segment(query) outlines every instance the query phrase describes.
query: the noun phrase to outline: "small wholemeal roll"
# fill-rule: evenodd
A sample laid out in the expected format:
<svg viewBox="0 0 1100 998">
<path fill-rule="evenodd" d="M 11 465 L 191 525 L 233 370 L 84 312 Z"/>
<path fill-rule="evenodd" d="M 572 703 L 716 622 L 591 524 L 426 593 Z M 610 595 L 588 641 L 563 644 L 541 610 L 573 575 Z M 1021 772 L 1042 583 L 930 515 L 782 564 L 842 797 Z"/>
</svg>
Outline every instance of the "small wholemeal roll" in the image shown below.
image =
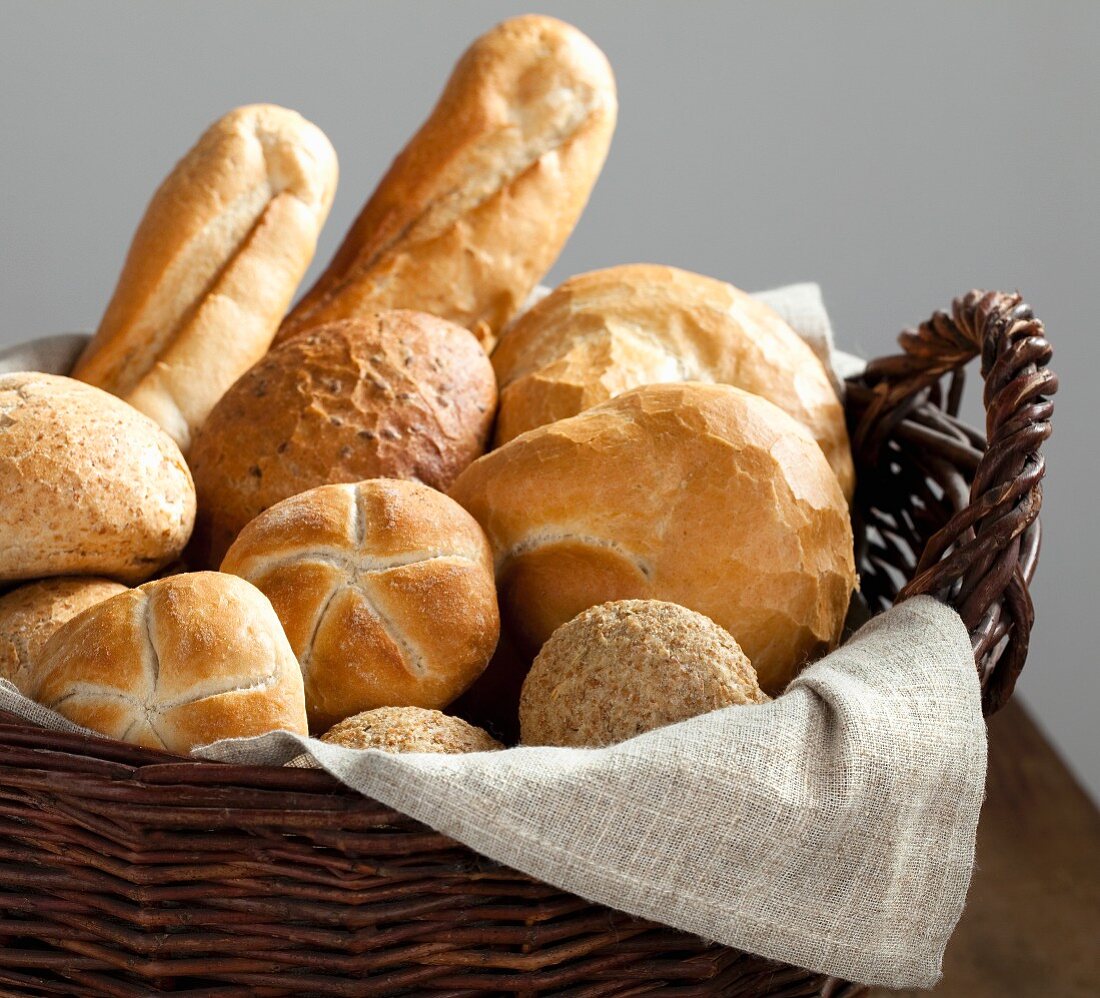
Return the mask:
<svg viewBox="0 0 1100 998">
<path fill-rule="evenodd" d="M 678 603 L 706 615 L 733 635 L 752 661 L 765 691 L 779 691 L 805 662 L 836 646 L 856 579 L 848 508 L 836 477 L 810 433 L 771 402 L 731 386 L 687 383 L 644 386 L 569 418 L 527 432 L 469 466 L 450 492 L 480 522 L 493 547 L 502 611 L 513 634 L 536 651 L 556 628 L 590 606 L 621 599 L 655 599 Z"/>
<path fill-rule="evenodd" d="M 358 317 L 380 308 L 412 308 L 436 314 L 469 328 L 489 350 L 499 330 L 552 265 L 579 218 L 606 158 L 618 110 L 614 79 L 604 54 L 579 30 L 547 16 L 527 15 L 507 20 L 480 37 L 458 62 L 434 111 L 398 157 L 362 211 L 326 271 L 282 324 L 280 340 L 330 320 Z"/>
<path fill-rule="evenodd" d="M 733 385 L 768 399 L 810 430 L 826 455 L 849 499 L 854 489 L 854 473 L 843 409 L 819 358 L 773 309 L 724 282 L 667 266 L 637 264 L 613 267 L 572 277 L 542 299 L 510 326 L 492 356 L 501 394 L 495 442 L 498 446 L 530 429 L 575 414 L 642 384 L 683 381 L 699 381 Z"/>
<path fill-rule="evenodd" d="M 759 689 L 755 671 L 734 638 L 708 618 L 676 604 L 652 600 L 625 600 L 592 607 L 555 630 L 536 658 L 523 685 L 520 704 L 521 737 L 524 744 L 593 747 L 616 743 L 653 729 L 729 706 L 766 703 L 770 698 Z"/>
<path fill-rule="evenodd" d="M 482 673 L 498 641 L 499 619 L 489 544 L 474 519 L 450 498 L 416 482 L 378 479 L 350 485 L 324 486 L 282 501 L 248 524 L 227 553 L 221 569 L 245 578 L 270 597 L 304 673 L 309 726 L 317 732 L 352 714 L 384 706 L 445 707 Z"/>
<path fill-rule="evenodd" d="M 190 472 L 175 442 L 154 422 L 107 392 L 65 377 L 35 373 L 0 374 L 0 583 L 69 574 L 102 574 L 126 583 L 141 582 L 178 556 L 190 536 L 195 516 L 195 492 Z"/>
<path fill-rule="evenodd" d="M 69 620 L 86 609 L 126 590 L 125 586 L 107 579 L 92 577 L 59 577 L 26 584 L 0 597 L 0 677 L 9 680 L 28 697 L 36 684 L 36 663 L 43 647 L 51 635 Z"/>
<path fill-rule="evenodd" d="M 278 501 L 320 485 L 382 477 L 415 479 L 442 491 L 485 449 L 496 405 L 496 384 L 490 362 L 469 331 L 436 317 L 409 311 L 388 311 L 315 329 L 271 351 L 224 395 L 197 437 L 190 458 L 199 496 L 198 526 L 191 552 L 197 563 L 214 568 L 244 524 Z"/>
<path fill-rule="evenodd" d="M 218 573 L 195 573 L 158 580 L 107 599 L 70 620 L 51 636 L 41 654 L 33 697 L 76 723 L 116 739 L 181 754 L 223 738 L 251 736 L 278 729 L 307 734 L 301 671 L 268 599 L 242 579 Z"/>
<path fill-rule="evenodd" d="M 315 252 L 317 239 L 332 202 L 337 180 L 337 156 L 323 132 L 295 112 L 269 104 L 237 108 L 212 125 L 157 190 L 136 232 L 115 292 L 96 334 L 77 363 L 72 375 L 125 399 L 165 428 L 186 454 L 193 435 L 223 392 L 266 351 Z"/>
<path fill-rule="evenodd" d="M 430 753 L 453 754 L 501 750 L 504 746 L 485 731 L 459 718 L 446 715 L 437 710 L 414 707 L 381 707 L 352 716 L 337 724 L 321 737 L 320 741 L 354 749 L 374 749 L 394 753 L 426 752 Z"/>
</svg>

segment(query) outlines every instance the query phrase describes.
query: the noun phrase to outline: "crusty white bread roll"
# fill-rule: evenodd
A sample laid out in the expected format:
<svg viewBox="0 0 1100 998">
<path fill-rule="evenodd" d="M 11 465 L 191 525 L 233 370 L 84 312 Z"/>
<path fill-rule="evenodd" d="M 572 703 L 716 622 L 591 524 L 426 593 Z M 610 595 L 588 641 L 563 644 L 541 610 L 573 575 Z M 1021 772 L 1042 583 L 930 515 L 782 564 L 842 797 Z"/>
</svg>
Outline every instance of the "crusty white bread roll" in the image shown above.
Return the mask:
<svg viewBox="0 0 1100 998">
<path fill-rule="evenodd" d="M 69 378 L 37 373 L 0 374 L 0 582 L 69 574 L 100 574 L 126 582 L 141 582 L 180 554 L 191 532 L 195 514 L 195 492 L 190 472 L 175 442 L 150 419 L 108 393 Z"/>
<path fill-rule="evenodd" d="M 223 396 L 197 437 L 189 459 L 200 499 L 195 541 L 189 553 L 196 565 L 215 568 L 236 535 L 251 519 L 276 502 L 319 485 L 383 477 L 416 479 L 442 491 L 485 449 L 496 407 L 496 386 L 491 364 L 472 335 L 465 329 L 425 313 L 390 311 L 316 328 L 272 350 Z"/>
<path fill-rule="evenodd" d="M 122 397 L 165 427 L 186 454 L 192 436 L 223 392 L 266 351 L 310 263 L 335 192 L 338 171 L 335 153 L 325 134 L 294 111 L 271 105 L 252 105 L 233 110 L 211 126 L 156 191 L 137 230 L 113 296 L 97 332 L 76 365 L 72 375 Z"/>
<path fill-rule="evenodd" d="M 532 430 L 478 460 L 461 475 L 450 492 L 482 525 L 493 547 L 503 613 L 512 633 L 537 650 L 556 628 L 589 607 L 616 599 L 656 599 L 677 603 L 708 616 L 732 635 L 750 658 L 766 691 L 779 691 L 803 663 L 836 645 L 856 578 L 848 508 L 836 477 L 809 431 L 767 400 L 730 386 L 688 383 L 643 386 L 567 419 Z"/>
<path fill-rule="evenodd" d="M 356 220 L 328 268 L 282 324 L 279 340 L 321 323 L 363 315 L 380 308 L 412 308 L 440 315 L 472 330 L 488 350 L 496 334 L 554 262 L 582 212 L 607 155 L 618 109 L 612 71 L 603 53 L 579 30 L 547 16 L 526 15 L 503 22 L 475 41 L 456 66 L 434 111 L 400 154 Z"/>
<path fill-rule="evenodd" d="M 501 393 L 495 442 L 498 446 L 525 431 L 577 413 L 640 385 L 676 381 L 699 381 L 733 385 L 767 398 L 808 428 L 818 441 L 849 498 L 854 488 L 854 473 L 843 409 L 819 358 L 773 309 L 725 282 L 670 267 L 635 263 L 574 276 L 538 302 L 507 329 L 492 355 Z"/>
<path fill-rule="evenodd" d="M 127 590 L 125 586 L 107 579 L 94 577 L 59 577 L 26 584 L 0 596 L 0 678 L 8 679 L 28 697 L 36 684 L 36 666 L 41 650 L 50 636 L 66 622 L 89 607 Z"/>
<path fill-rule="evenodd" d="M 381 706 L 443 707 L 460 694 L 484 669 L 498 641 L 499 621 L 490 548 L 476 521 L 448 497 L 416 482 L 382 479 L 316 488 L 273 506 L 246 526 L 227 554 L 221 569 L 249 580 L 270 598 L 300 663 L 305 679 L 307 709 L 311 728 L 320 733 L 342 718 Z"/>
<path fill-rule="evenodd" d="M 51 636 L 41 654 L 33 697 L 78 724 L 120 740 L 181 754 L 223 738 L 251 736 L 278 729 L 307 733 L 301 671 L 271 605 L 264 595 L 239 577 L 217 573 L 193 573 L 157 580 L 110 598 L 74 617 Z"/>
</svg>

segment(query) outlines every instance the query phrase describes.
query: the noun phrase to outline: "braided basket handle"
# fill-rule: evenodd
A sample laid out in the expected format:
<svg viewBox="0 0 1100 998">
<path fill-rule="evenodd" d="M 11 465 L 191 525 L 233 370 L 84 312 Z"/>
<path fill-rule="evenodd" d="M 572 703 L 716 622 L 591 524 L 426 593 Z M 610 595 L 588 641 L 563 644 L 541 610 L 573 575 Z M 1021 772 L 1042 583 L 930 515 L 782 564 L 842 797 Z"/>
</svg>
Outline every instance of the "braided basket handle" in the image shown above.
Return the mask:
<svg viewBox="0 0 1100 998">
<path fill-rule="evenodd" d="M 1052 401 L 1058 378 L 1047 368 L 1052 353 L 1041 323 L 1017 294 L 974 291 L 955 299 L 950 314 L 939 311 L 915 330 L 905 330 L 898 339 L 903 353 L 873 361 L 849 387 L 855 390 L 852 443 L 860 463 L 868 468 L 884 458 L 883 447 L 893 436 L 904 434 L 908 445 L 936 455 L 925 462 L 925 467 L 943 466 L 955 474 L 936 475 L 938 494 L 951 502 L 953 514 L 928 537 L 911 577 L 896 596 L 897 602 L 918 594 L 930 594 L 956 609 L 970 632 L 983 687 L 983 707 L 988 715 L 1007 702 L 1026 658 L 1034 611 L 1028 588 L 1038 557 L 1041 483 L 1046 468 L 1039 449 L 1051 432 Z M 955 420 L 962 391 L 964 365 L 980 355 L 987 429 L 984 438 Z"/>
</svg>

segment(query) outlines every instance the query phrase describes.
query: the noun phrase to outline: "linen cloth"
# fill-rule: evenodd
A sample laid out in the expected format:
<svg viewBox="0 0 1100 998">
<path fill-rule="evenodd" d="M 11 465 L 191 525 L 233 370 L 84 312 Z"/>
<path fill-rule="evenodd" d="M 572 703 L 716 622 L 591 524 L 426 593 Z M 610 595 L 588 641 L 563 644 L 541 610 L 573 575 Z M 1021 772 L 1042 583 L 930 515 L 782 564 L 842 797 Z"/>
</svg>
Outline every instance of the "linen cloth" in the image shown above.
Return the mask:
<svg viewBox="0 0 1100 998">
<path fill-rule="evenodd" d="M 973 864 L 976 827 L 984 790 L 987 741 L 968 632 L 954 611 L 925 596 L 906 602 L 869 621 L 839 649 L 808 668 L 771 704 L 727 708 L 600 749 L 525 748 L 456 756 L 351 750 L 283 732 L 215 743 L 195 755 L 240 763 L 282 765 L 306 755 L 344 783 L 496 860 L 584 898 L 770 958 L 854 980 L 898 988 L 929 987 L 938 979 L 945 946 L 963 908 Z M 801 285 L 766 296 L 832 365 L 831 332 L 816 285 Z M 64 718 L 33 703 L 0 680 L 0 707 L 46 727 L 79 730 Z M 18 365 L 67 371 L 81 341 L 54 341 L 38 354 L 20 353 Z M 0 354 L 0 371 L 15 369 Z"/>
</svg>

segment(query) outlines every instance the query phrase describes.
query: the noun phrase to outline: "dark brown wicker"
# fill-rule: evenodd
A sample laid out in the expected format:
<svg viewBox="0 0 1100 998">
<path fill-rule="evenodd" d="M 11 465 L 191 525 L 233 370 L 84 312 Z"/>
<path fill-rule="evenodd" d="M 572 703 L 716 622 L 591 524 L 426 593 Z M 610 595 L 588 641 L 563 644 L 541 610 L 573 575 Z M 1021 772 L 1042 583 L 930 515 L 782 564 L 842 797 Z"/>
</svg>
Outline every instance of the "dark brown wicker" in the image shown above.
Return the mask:
<svg viewBox="0 0 1100 998">
<path fill-rule="evenodd" d="M 0 994 L 141 996 L 165 991 L 190 996 L 416 995 L 452 998 L 500 994 L 588 997 L 648 995 L 850 996 L 861 988 L 723 948 L 586 902 L 504 868 L 369 799 L 357 798 L 319 771 L 239 767 L 186 760 L 157 752 L 9 723 L 0 725 Z M 873 610 L 915 593 L 931 593 L 958 608 L 972 634 L 989 712 L 1006 701 L 1024 661 L 1033 614 L 1027 588 L 1037 557 L 1042 443 L 1050 433 L 1051 396 L 1056 387 L 1042 326 L 1016 295 L 972 292 L 901 339 L 903 354 L 874 362 L 848 389 L 850 423 L 860 479 L 855 505 L 863 590 Z M 981 354 L 989 444 L 956 420 L 964 363 Z"/>
</svg>

